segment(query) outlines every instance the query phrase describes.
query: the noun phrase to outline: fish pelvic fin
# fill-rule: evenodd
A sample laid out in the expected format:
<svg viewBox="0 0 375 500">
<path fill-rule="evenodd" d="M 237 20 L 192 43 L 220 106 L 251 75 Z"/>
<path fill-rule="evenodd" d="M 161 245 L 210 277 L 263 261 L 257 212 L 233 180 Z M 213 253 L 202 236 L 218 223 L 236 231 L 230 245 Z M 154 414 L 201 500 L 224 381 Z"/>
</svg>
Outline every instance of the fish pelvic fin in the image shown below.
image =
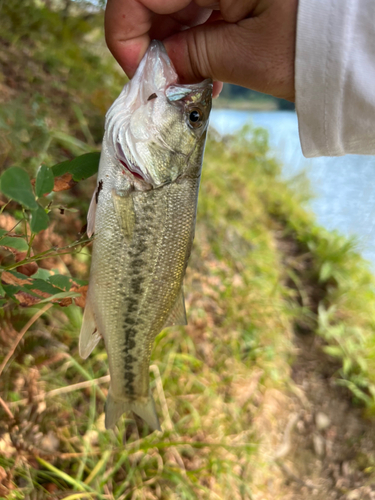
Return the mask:
<svg viewBox="0 0 375 500">
<path fill-rule="evenodd" d="M 161 431 L 159 420 L 156 412 L 155 405 L 152 395 L 150 394 L 147 403 L 142 403 L 135 401 L 128 401 L 116 400 L 111 393 L 111 390 L 109 390 L 105 408 L 105 425 L 106 429 L 110 429 L 114 427 L 122 414 L 126 412 L 132 411 L 137 415 L 143 419 L 152 430 L 157 430 Z"/>
<path fill-rule="evenodd" d="M 170 313 L 168 318 L 163 327 L 164 328 L 171 326 L 177 325 L 181 325 L 183 326 L 187 325 L 187 321 L 185 303 L 183 289 L 182 286 L 175 303 Z"/>
<path fill-rule="evenodd" d="M 86 302 L 80 334 L 79 339 L 79 353 L 82 359 L 86 359 L 98 343 L 101 338 L 101 334 L 98 332 L 94 315 L 92 306 L 88 297 Z"/>
<path fill-rule="evenodd" d="M 96 211 L 98 195 L 97 196 L 98 190 L 100 188 L 97 187 L 94 192 L 91 200 L 87 216 L 87 227 L 86 231 L 89 238 L 94 234 L 95 230 L 95 223 Z"/>
</svg>

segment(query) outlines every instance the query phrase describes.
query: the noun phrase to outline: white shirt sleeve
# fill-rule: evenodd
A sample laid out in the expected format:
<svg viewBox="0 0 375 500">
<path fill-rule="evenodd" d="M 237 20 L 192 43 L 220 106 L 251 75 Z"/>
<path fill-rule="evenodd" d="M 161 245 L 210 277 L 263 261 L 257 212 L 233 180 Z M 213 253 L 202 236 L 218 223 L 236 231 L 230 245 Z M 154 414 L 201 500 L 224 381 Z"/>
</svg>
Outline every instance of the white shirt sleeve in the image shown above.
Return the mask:
<svg viewBox="0 0 375 500">
<path fill-rule="evenodd" d="M 303 152 L 306 157 L 327 156 L 336 156 L 348 154 L 375 154 L 375 0 L 299 0 L 295 68 L 296 106 L 298 117 L 300 138 Z"/>
</svg>

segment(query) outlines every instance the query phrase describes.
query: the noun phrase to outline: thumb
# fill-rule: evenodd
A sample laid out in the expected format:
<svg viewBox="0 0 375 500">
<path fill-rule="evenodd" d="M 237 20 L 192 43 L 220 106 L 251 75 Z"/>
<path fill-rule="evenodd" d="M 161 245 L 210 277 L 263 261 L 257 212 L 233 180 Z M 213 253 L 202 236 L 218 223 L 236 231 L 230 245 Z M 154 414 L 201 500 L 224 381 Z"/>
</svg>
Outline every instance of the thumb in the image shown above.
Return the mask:
<svg viewBox="0 0 375 500">
<path fill-rule="evenodd" d="M 168 53 L 182 82 L 187 83 L 193 83 L 206 78 L 235 84 L 288 99 L 294 100 L 294 65 L 296 17 L 293 10 L 288 7 L 297 0 L 285 2 L 275 2 L 276 8 L 268 10 L 256 17 L 251 17 L 235 23 L 220 21 L 204 24 L 178 33 L 168 38 L 164 42 Z"/>
<path fill-rule="evenodd" d="M 234 45 L 232 41 L 236 26 L 222 21 L 217 22 L 201 25 L 175 34 L 168 38 L 163 42 L 170 57 L 182 82 L 187 83 L 194 83 L 206 78 L 210 78 L 214 80 L 219 80 L 228 81 L 228 77 L 236 63 L 233 59 L 227 58 L 227 53 L 235 49 Z"/>
</svg>

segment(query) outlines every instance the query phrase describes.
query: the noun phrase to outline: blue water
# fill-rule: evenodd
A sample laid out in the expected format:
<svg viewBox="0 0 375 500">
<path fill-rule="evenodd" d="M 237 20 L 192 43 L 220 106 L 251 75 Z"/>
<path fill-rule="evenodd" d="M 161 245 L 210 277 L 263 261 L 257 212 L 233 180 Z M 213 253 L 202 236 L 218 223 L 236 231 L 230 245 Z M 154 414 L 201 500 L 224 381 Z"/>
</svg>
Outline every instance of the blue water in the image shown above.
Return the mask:
<svg viewBox="0 0 375 500">
<path fill-rule="evenodd" d="M 336 229 L 342 234 L 348 236 L 355 236 L 358 243 L 358 249 L 366 259 L 370 260 L 375 271 L 375 156 L 353 155 L 331 158 L 324 157 L 311 159 L 307 159 L 303 156 L 299 140 L 297 117 L 295 112 L 286 111 L 255 112 L 231 110 L 217 110 L 213 109 L 211 117 L 211 125 L 222 134 L 232 133 L 249 123 L 255 126 L 260 126 L 268 130 L 270 144 L 276 156 L 283 164 L 283 176 L 289 179 L 302 171 L 306 172 L 314 196 L 309 204 L 316 216 L 318 223 L 330 230 Z"/>
</svg>

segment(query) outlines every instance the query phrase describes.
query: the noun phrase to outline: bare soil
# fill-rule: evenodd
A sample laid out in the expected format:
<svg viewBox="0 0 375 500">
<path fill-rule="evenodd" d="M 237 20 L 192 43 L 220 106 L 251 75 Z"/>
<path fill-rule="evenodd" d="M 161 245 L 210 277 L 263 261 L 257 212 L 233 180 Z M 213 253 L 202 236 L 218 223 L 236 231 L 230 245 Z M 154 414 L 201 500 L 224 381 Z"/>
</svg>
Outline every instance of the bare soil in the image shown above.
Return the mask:
<svg viewBox="0 0 375 500">
<path fill-rule="evenodd" d="M 281 498 L 287 500 L 307 500 L 311 499 L 328 500 L 375 500 L 375 423 L 364 418 L 364 409 L 354 406 L 352 396 L 347 389 L 338 384 L 335 375 L 339 365 L 323 351 L 324 341 L 313 333 L 313 324 L 302 324 L 296 321 L 293 339 L 295 350 L 295 358 L 292 364 L 293 395 L 275 406 L 273 412 L 277 419 L 276 427 L 279 433 L 279 443 L 275 455 L 279 471 L 275 472 L 275 481 L 269 481 L 267 493 L 256 498 Z M 279 249 L 283 252 L 286 266 L 292 267 L 299 277 L 308 296 L 309 308 L 316 313 L 318 303 L 324 299 L 324 289 L 314 282 L 309 258 L 290 236 L 286 237 L 277 231 L 276 236 Z M 280 469 L 284 479 L 277 479 Z M 293 289 L 293 283 L 288 283 Z"/>
</svg>

